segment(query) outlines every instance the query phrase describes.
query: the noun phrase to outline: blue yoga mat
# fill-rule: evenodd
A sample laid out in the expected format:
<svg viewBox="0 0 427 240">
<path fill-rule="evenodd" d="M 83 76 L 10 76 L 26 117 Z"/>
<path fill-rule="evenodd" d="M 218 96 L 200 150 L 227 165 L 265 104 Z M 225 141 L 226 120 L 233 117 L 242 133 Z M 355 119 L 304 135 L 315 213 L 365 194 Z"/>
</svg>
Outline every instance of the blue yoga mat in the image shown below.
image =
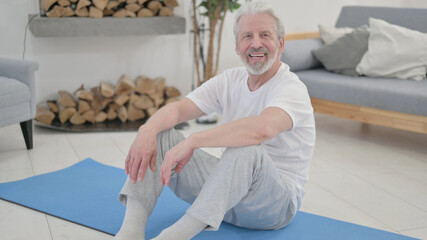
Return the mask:
<svg viewBox="0 0 427 240">
<path fill-rule="evenodd" d="M 31 177 L 23 180 L 0 184 L 0 198 L 35 210 L 113 235 L 119 231 L 124 215 L 125 209 L 118 200 L 118 195 L 126 179 L 125 170 L 101 164 L 89 158 L 63 170 Z M 218 232 L 204 231 L 193 239 L 228 239 L 232 240 L 243 239 L 252 240 L 259 239 L 280 240 L 284 239 L 301 240 L 311 240 L 316 239 L 323 240 L 397 240 L 416 239 L 409 237 L 332 219 L 298 211 L 297 217 L 286 228 L 275 231 L 259 231 L 246 229 L 223 223 Z M 189 204 L 177 198 L 168 188 L 164 189 L 148 222 L 146 230 L 146 238 L 150 239 L 157 235 L 165 228 L 171 225 L 181 217 L 189 206 Z"/>
</svg>

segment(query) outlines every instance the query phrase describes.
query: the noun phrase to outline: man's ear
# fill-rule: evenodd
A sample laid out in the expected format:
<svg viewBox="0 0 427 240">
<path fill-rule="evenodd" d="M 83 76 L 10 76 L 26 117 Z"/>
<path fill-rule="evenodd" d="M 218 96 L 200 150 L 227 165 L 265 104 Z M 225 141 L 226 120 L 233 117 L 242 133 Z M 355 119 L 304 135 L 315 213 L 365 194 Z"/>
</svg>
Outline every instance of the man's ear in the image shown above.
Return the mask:
<svg viewBox="0 0 427 240">
<path fill-rule="evenodd" d="M 236 43 L 235 48 L 235 50 L 238 56 L 239 54 L 240 56 L 240 53 L 238 49 L 238 45 Z"/>
<path fill-rule="evenodd" d="M 283 36 L 280 40 L 279 38 L 279 43 L 280 47 L 279 45 L 280 52 L 284 52 L 283 51 L 285 47 L 285 39 Z"/>
</svg>

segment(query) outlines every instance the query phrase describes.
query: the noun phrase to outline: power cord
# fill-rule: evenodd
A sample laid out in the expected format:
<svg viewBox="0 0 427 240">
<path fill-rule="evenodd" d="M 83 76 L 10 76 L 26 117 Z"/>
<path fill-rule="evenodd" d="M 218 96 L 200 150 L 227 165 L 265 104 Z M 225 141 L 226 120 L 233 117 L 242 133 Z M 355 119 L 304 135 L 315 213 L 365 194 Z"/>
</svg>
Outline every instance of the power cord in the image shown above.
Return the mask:
<svg viewBox="0 0 427 240">
<path fill-rule="evenodd" d="M 33 16 L 29 19 L 29 20 L 26 25 L 24 34 L 23 49 L 22 59 L 25 60 L 26 43 L 27 33 L 27 32 L 29 25 L 34 18 L 41 15 L 37 14 Z"/>
</svg>

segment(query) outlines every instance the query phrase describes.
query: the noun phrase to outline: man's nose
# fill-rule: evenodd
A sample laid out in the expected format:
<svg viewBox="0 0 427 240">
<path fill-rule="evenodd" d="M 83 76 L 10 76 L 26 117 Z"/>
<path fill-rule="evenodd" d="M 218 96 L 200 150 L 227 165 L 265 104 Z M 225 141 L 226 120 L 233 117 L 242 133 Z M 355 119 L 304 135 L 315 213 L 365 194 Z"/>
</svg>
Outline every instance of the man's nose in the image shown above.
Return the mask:
<svg viewBox="0 0 427 240">
<path fill-rule="evenodd" d="M 262 48 L 262 43 L 260 37 L 255 35 L 252 40 L 251 44 L 251 48 L 252 47 L 256 49 L 260 48 L 261 46 Z"/>
</svg>

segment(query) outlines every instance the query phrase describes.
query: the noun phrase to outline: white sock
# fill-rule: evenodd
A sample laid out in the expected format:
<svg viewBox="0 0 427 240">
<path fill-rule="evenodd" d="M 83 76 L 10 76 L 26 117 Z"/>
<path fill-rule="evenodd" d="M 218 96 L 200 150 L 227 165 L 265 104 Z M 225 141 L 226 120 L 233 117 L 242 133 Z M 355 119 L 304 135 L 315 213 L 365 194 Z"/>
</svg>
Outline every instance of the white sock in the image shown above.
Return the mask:
<svg viewBox="0 0 427 240">
<path fill-rule="evenodd" d="M 125 217 L 120 230 L 114 238 L 114 240 L 145 240 L 145 230 L 148 218 L 149 217 L 144 207 L 134 198 L 127 196 L 126 209 Z"/>
<path fill-rule="evenodd" d="M 195 236 L 208 226 L 206 225 L 208 224 L 203 223 L 187 214 L 186 214 L 174 224 L 168 228 L 163 230 L 157 237 L 152 240 L 189 240 Z"/>
</svg>

